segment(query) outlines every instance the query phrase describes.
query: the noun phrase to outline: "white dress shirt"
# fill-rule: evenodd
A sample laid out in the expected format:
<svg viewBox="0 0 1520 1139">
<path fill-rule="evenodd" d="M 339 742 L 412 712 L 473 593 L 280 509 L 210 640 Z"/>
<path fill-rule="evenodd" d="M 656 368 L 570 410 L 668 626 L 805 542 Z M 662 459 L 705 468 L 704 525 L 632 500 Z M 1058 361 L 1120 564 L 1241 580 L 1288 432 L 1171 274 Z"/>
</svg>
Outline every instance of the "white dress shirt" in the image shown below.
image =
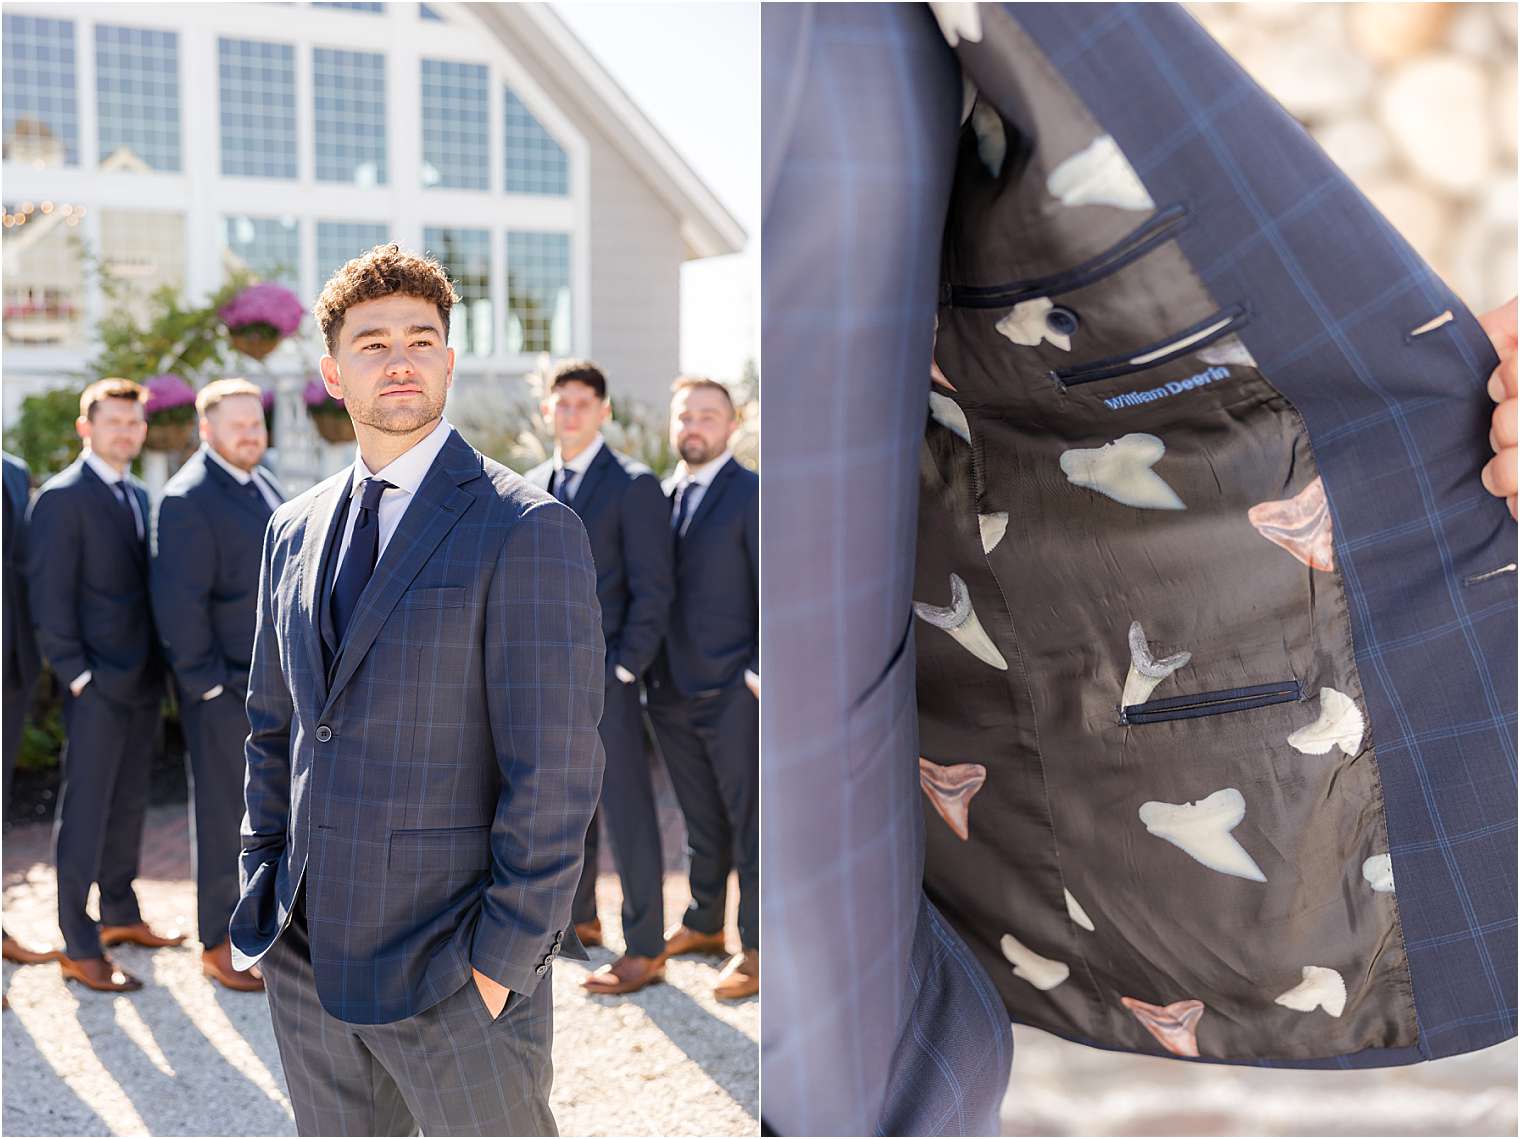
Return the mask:
<svg viewBox="0 0 1520 1139">
<path fill-rule="evenodd" d="M 241 485 L 246 485 L 252 481 L 272 511 L 283 504 L 278 495 L 257 470 L 250 472 L 234 465 L 221 456 L 213 447 L 203 444 L 202 449 L 209 458 L 215 462 Z"/>
<path fill-rule="evenodd" d="M 587 469 L 602 449 L 604 442 L 603 436 L 598 431 L 592 443 L 573 459 L 567 462 L 562 457 L 560 449 L 556 447 L 553 460 L 554 466 L 550 491 L 563 501 L 568 501 L 573 498 Z M 559 486 L 563 471 L 569 471 L 566 486 Z"/>
<path fill-rule="evenodd" d="M 377 473 L 369 470 L 357 448 L 350 485 L 350 505 L 336 563 L 333 572 L 334 588 L 350 543 L 359 508 L 354 499 L 360 496 L 361 483 L 372 477 L 393 484 L 383 492 L 378 508 L 378 546 L 376 556 L 378 563 L 410 504 L 447 440 L 452 429 L 446 419 L 442 418 L 432 432 Z"/>
<path fill-rule="evenodd" d="M 86 445 L 82 452 L 84 462 L 107 486 L 114 498 L 118 497 L 115 484 L 125 482 L 125 476 L 107 463 Z M 143 540 L 145 533 L 145 526 L 138 499 L 129 482 L 126 487 L 128 501 L 134 521 L 138 539 Z M 69 682 L 69 689 L 76 698 L 92 680 L 92 670 L 87 669 Z"/>
</svg>

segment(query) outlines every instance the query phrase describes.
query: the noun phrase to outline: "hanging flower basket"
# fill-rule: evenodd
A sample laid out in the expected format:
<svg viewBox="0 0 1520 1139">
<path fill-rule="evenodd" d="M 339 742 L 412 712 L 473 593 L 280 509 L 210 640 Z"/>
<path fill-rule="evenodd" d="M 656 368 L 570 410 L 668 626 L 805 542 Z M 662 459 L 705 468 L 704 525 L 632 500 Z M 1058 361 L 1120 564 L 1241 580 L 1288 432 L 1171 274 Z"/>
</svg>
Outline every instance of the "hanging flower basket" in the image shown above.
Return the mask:
<svg viewBox="0 0 1520 1139">
<path fill-rule="evenodd" d="M 249 326 L 230 334 L 229 339 L 232 346 L 242 353 L 256 360 L 262 360 L 274 351 L 282 341 L 281 337 L 264 330 L 268 327 Z"/>
<path fill-rule="evenodd" d="M 295 332 L 299 327 L 303 311 L 301 303 L 291 291 L 275 283 L 260 283 L 243 290 L 217 312 L 229 332 L 230 342 L 238 351 L 260 361 L 274 351 L 281 341 Z"/>
<path fill-rule="evenodd" d="M 313 379 L 307 385 L 303 394 L 308 413 L 321 437 L 329 443 L 342 444 L 354 442 L 356 438 L 352 422 L 341 399 L 333 399 L 327 392 L 321 379 Z"/>
<path fill-rule="evenodd" d="M 150 378 L 145 384 L 150 395 L 145 407 L 148 429 L 145 445 L 147 449 L 160 452 L 177 453 L 189 450 L 194 441 L 196 391 L 181 377 L 169 373 Z"/>
</svg>

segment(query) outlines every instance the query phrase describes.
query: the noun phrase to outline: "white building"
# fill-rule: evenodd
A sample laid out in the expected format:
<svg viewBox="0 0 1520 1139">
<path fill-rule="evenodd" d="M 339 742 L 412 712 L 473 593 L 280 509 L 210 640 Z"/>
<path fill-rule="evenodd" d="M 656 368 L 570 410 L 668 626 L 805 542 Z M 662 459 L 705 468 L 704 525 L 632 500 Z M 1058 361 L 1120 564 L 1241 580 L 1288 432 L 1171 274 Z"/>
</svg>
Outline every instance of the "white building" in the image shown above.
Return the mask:
<svg viewBox="0 0 1520 1139">
<path fill-rule="evenodd" d="M 439 256 L 462 294 L 451 329 L 460 387 L 522 399 L 521 379 L 542 354 L 594 356 L 605 366 L 616 393 L 658 406 L 678 369 L 680 264 L 686 260 L 737 252 L 746 239 L 739 225 L 550 9 L 541 4 L 443 3 L 70 3 L 18 0 L 3 11 L 3 400 L 8 424 L 29 392 L 80 384 L 104 298 L 80 254 L 85 250 L 138 290 L 172 283 L 197 302 L 221 285 L 227 267 L 241 264 L 290 286 L 308 307 L 328 275 L 346 259 L 385 239 Z M 318 341 L 308 315 L 301 343 L 288 343 L 262 364 L 236 367 L 281 391 L 282 474 L 315 477 L 290 442 L 306 431 L 295 393 L 313 373 Z"/>
</svg>

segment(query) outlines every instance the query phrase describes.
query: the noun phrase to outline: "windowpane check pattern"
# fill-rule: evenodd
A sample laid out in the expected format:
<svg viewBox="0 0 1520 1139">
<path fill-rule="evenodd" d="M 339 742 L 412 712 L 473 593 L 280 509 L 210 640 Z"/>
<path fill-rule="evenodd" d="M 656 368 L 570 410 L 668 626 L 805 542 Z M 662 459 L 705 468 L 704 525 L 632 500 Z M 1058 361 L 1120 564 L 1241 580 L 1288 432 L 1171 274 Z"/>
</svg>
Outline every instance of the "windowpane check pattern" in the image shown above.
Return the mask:
<svg viewBox="0 0 1520 1139">
<path fill-rule="evenodd" d="M 76 83 L 75 23 L 24 15 L 5 14 L 0 29 L 3 33 L 3 81 L 0 85 L 0 101 L 3 105 L 4 159 L 39 166 L 78 165 L 78 115 Z"/>
<path fill-rule="evenodd" d="M 489 189 L 488 70 L 485 65 L 423 59 L 422 68 L 423 186 L 483 190 Z"/>
<path fill-rule="evenodd" d="M 300 234 L 296 219 L 289 217 L 265 217 L 229 216 L 224 219 L 224 255 L 229 269 L 246 268 L 263 280 L 277 282 L 299 292 Z"/>
<path fill-rule="evenodd" d="M 294 48 L 288 44 L 220 38 L 218 42 L 220 85 L 221 163 L 223 175 L 283 178 L 297 177 L 297 144 Z"/>
<path fill-rule="evenodd" d="M 351 259 L 388 240 L 388 226 L 382 223 L 360 223 L 319 221 L 316 236 L 318 272 L 316 288 L 319 292 L 330 276 Z"/>
<path fill-rule="evenodd" d="M 382 54 L 315 48 L 313 55 L 315 130 L 315 174 L 317 181 L 354 183 L 364 187 L 387 184 L 387 152 L 385 102 L 386 90 L 385 58 Z"/>
<path fill-rule="evenodd" d="M 514 353 L 550 352 L 555 355 L 565 355 L 571 352 L 570 296 L 570 239 L 568 234 L 541 232 L 507 232 L 508 314 L 507 351 Z"/>
<path fill-rule="evenodd" d="M 181 169 L 180 130 L 180 99 L 178 77 L 178 38 L 176 32 L 96 25 L 95 38 L 98 132 L 100 165 L 105 169 L 130 170 L 146 166 L 154 170 L 177 171 Z"/>
<path fill-rule="evenodd" d="M 461 300 L 451 311 L 449 343 L 461 354 L 471 356 L 488 356 L 492 353 L 493 313 L 490 273 L 491 232 L 483 229 L 428 228 L 424 232 L 424 243 L 427 250 L 437 258 L 447 271 Z"/>
<path fill-rule="evenodd" d="M 566 153 L 510 88 L 506 88 L 504 108 L 505 162 L 505 188 L 507 192 L 555 195 L 562 196 L 568 194 L 568 165 Z"/>
</svg>

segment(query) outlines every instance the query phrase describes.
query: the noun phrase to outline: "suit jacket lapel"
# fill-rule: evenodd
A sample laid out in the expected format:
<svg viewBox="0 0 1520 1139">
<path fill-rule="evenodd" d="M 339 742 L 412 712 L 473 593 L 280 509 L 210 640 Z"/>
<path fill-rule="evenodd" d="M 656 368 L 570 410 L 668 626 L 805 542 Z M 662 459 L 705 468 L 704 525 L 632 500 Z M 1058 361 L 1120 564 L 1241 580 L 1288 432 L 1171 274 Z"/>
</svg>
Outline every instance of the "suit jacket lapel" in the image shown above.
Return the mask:
<svg viewBox="0 0 1520 1139">
<path fill-rule="evenodd" d="M 293 622 L 293 630 L 305 639 L 312 670 L 322 691 L 322 703 L 326 701 L 326 670 L 323 665 L 321 625 L 326 609 L 322 588 L 323 570 L 330 550 L 335 551 L 338 538 L 334 525 L 339 509 L 352 487 L 352 468 L 344 471 L 344 476 L 326 491 L 314 499 L 307 515 L 302 548 L 300 552 L 299 601 L 304 619 Z"/>
<path fill-rule="evenodd" d="M 475 499 L 459 487 L 482 474 L 481 458 L 454 430 L 408 507 L 379 560 L 350 621 L 325 705 L 329 706 L 350 679 L 399 600 L 439 544 Z"/>
<path fill-rule="evenodd" d="M 687 537 L 711 514 L 721 496 L 729 483 L 734 472 L 735 460 L 731 459 L 718 471 L 705 491 L 695 511 L 687 522 L 685 533 Z"/>
<path fill-rule="evenodd" d="M 269 514 L 262 494 L 254 483 L 252 494 L 217 462 L 208 456 L 203 456 L 202 460 L 210 477 L 217 482 L 226 496 L 259 522 L 261 526 L 267 522 Z"/>
<path fill-rule="evenodd" d="M 581 478 L 569 505 L 580 513 L 595 500 L 596 489 L 606 476 L 608 468 L 615 460 L 609 447 L 604 443 L 597 455 Z"/>
<path fill-rule="evenodd" d="M 141 557 L 141 543 L 137 536 L 134 524 L 122 502 L 113 489 L 105 483 L 81 457 L 79 462 L 85 484 L 91 487 L 101 510 L 106 512 L 120 535 L 130 542 L 136 556 Z"/>
</svg>

